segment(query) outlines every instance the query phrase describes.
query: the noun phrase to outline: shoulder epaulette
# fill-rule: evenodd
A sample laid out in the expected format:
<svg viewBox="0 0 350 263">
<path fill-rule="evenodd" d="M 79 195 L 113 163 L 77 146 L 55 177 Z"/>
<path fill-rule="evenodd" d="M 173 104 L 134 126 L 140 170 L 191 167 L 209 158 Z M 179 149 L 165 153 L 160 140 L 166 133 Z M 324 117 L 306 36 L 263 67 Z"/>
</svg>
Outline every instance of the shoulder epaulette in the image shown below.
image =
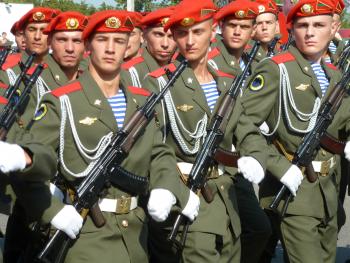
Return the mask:
<svg viewBox="0 0 350 263">
<path fill-rule="evenodd" d="M 220 54 L 220 50 L 216 47 L 212 49 L 208 54 L 208 59 L 212 59 Z"/>
<path fill-rule="evenodd" d="M 291 53 L 287 52 L 288 53 L 279 54 L 275 56 L 274 56 L 270 59 L 273 61 L 277 64 L 279 64 L 295 60 L 295 58 Z"/>
<path fill-rule="evenodd" d="M 222 77 L 234 78 L 234 76 L 232 75 L 219 70 L 214 71 L 216 72 L 217 76 Z"/>
<path fill-rule="evenodd" d="M 128 86 L 128 89 L 131 93 L 135 95 L 150 96 L 151 92 L 146 89 L 139 87 L 132 86 Z"/>
<path fill-rule="evenodd" d="M 18 65 L 18 64 L 21 59 L 21 53 L 17 53 L 15 54 L 11 54 L 7 57 L 6 62 L 3 64 L 2 69 L 4 70 L 8 70 L 6 69 L 12 68 L 17 65 Z"/>
<path fill-rule="evenodd" d="M 8 102 L 8 100 L 4 97 L 0 96 L 0 104 L 6 105 Z"/>
<path fill-rule="evenodd" d="M 59 97 L 63 95 L 71 93 L 82 89 L 82 87 L 79 81 L 75 81 L 75 82 L 60 87 L 55 89 L 56 90 L 51 91 L 51 94 L 58 98 Z"/>
<path fill-rule="evenodd" d="M 4 84 L 6 83 L 0 82 L 0 88 L 5 89 L 9 88 L 8 87 L 8 85 Z"/>
<path fill-rule="evenodd" d="M 180 53 L 177 51 L 173 54 L 173 55 L 171 59 L 172 61 L 176 60 Z"/>
<path fill-rule="evenodd" d="M 339 71 L 339 69 L 331 63 L 325 63 L 330 69 L 334 70 Z"/>
<path fill-rule="evenodd" d="M 123 67 L 121 68 L 127 70 L 136 65 L 144 61 L 144 58 L 142 56 L 138 56 L 140 57 L 137 57 L 128 61 L 128 62 L 123 63 L 121 67 Z"/>
<path fill-rule="evenodd" d="M 27 73 L 28 75 L 32 75 L 34 72 L 37 66 L 32 66 L 32 67 L 28 69 Z M 48 64 L 44 63 L 42 64 L 44 69 L 48 68 Z"/>
<path fill-rule="evenodd" d="M 215 37 L 211 39 L 210 42 L 213 43 L 219 42 L 218 41 Z"/>
<path fill-rule="evenodd" d="M 170 64 L 169 64 L 163 67 L 159 68 L 156 70 L 148 74 L 148 75 L 153 77 L 156 78 L 157 78 L 165 74 L 166 74 L 165 69 L 166 68 L 170 70 L 172 72 L 174 72 L 176 70 L 176 66 L 172 63 Z"/>
<path fill-rule="evenodd" d="M 244 49 L 245 51 L 251 49 L 253 47 L 249 44 L 247 44 Z"/>
</svg>

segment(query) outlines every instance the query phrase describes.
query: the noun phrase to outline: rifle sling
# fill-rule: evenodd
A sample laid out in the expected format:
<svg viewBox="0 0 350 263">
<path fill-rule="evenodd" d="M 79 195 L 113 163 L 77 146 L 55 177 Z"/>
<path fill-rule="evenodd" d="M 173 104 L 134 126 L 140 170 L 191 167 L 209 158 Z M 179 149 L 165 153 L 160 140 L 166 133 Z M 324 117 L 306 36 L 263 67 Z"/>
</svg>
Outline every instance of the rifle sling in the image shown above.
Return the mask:
<svg viewBox="0 0 350 263">
<path fill-rule="evenodd" d="M 342 155 L 344 153 L 345 143 L 347 142 L 339 140 L 335 138 L 331 135 L 327 133 L 326 133 L 322 136 L 321 140 L 321 144 L 322 148 L 323 148 L 329 152 L 336 154 Z"/>
<path fill-rule="evenodd" d="M 228 151 L 220 147 L 216 150 L 214 157 L 215 160 L 219 163 L 225 166 L 232 167 L 236 167 L 237 169 L 237 160 L 240 158 L 239 153 L 235 152 Z"/>
</svg>

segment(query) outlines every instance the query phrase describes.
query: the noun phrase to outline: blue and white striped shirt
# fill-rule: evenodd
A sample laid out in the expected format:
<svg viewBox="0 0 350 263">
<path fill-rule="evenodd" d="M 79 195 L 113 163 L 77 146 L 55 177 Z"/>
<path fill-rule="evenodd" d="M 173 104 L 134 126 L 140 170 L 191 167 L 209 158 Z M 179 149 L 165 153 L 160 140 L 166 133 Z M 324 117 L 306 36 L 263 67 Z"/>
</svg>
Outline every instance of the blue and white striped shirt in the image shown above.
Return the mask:
<svg viewBox="0 0 350 263">
<path fill-rule="evenodd" d="M 332 54 L 335 54 L 337 49 L 337 48 L 333 41 L 331 41 L 328 48 Z"/>
<path fill-rule="evenodd" d="M 311 63 L 312 68 L 316 76 L 321 88 L 322 94 L 322 96 L 324 96 L 327 90 L 329 85 L 329 81 L 321 65 L 322 64 L 316 63 Z"/>
<path fill-rule="evenodd" d="M 119 89 L 118 94 L 107 99 L 112 109 L 114 115 L 116 119 L 118 128 L 121 129 L 123 126 L 124 121 L 126 112 L 126 100 L 125 95 L 122 89 Z"/>
<path fill-rule="evenodd" d="M 208 83 L 201 84 L 201 86 L 203 90 L 209 107 L 212 113 L 212 110 L 213 112 L 217 100 L 219 96 L 219 93 L 217 89 L 217 85 L 215 81 L 212 81 Z"/>
</svg>

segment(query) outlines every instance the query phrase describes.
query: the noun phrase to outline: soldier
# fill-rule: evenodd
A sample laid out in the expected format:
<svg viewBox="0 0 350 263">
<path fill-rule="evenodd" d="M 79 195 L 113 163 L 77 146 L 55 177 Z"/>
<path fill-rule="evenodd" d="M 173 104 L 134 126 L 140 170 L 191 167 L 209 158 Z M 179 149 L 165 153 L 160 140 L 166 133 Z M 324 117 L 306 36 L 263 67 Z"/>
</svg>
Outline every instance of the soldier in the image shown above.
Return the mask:
<svg viewBox="0 0 350 263">
<path fill-rule="evenodd" d="M 18 156 L 17 162 L 25 160 L 27 168 L 18 175 L 29 176 L 33 173 L 43 176 L 47 173 L 53 177 L 57 167 L 59 176 L 75 189 L 110 141 L 112 133 L 122 128 L 124 123 L 128 120 L 139 105 L 143 104 L 151 92 L 141 88 L 125 87 L 120 78 L 120 68 L 127 46 L 129 34 L 134 29 L 128 12 L 109 10 L 96 13 L 90 17 L 89 23 L 82 35 L 88 49 L 91 53 L 89 71 L 85 72 L 78 80 L 45 94 L 42 100 L 44 111 L 37 113 L 31 130 L 19 143 L 24 149 Z M 121 262 L 147 262 L 147 231 L 146 216 L 140 204 L 146 201 L 144 196 L 140 196 L 121 190 L 111 179 L 111 186 L 98 203 L 107 224 L 99 228 L 95 226 L 90 216 L 87 217 L 79 237 L 68 252 L 65 262 L 113 262 L 117 259 Z M 122 167 L 140 176 L 150 176 L 151 197 L 160 191 L 171 193 L 180 207 L 184 207 L 183 213 L 193 219 L 198 212 L 199 200 L 194 193 L 189 195 L 189 190 L 180 185 L 173 153 L 161 140 L 161 134 L 156 121 L 152 121 L 123 162 Z M 57 199 L 52 199 L 47 188 L 46 197 L 39 200 L 43 207 L 41 223 L 48 223 L 67 234 L 71 239 L 75 239 L 83 223 L 83 219 L 72 206 Z M 152 215 L 158 218 L 166 217 L 168 208 L 158 199 L 158 206 L 153 206 Z M 51 149 L 46 158 L 54 162 L 53 166 L 48 167 L 38 158 L 44 149 Z M 9 152 L 18 145 L 3 143 L 2 147 L 7 147 Z M 9 170 L 17 170 L 13 165 Z"/>
<path fill-rule="evenodd" d="M 278 20 L 278 12 L 279 14 L 278 8 L 276 4 L 273 0 L 259 0 L 255 2 L 258 4 L 259 14 L 256 18 L 255 31 L 254 39 L 260 41 L 261 45 L 261 49 L 258 53 L 256 57 L 256 61 L 258 62 L 265 58 L 268 51 L 269 45 L 276 35 L 280 33 L 279 25 Z"/>
<path fill-rule="evenodd" d="M 17 47 L 17 53 L 24 51 L 26 47 L 26 44 L 24 36 L 24 32 L 18 28 L 18 22 L 19 21 L 15 22 L 11 28 L 10 32 L 15 36 L 15 40 Z"/>
<path fill-rule="evenodd" d="M 318 152 L 312 164 L 318 178 L 312 183 L 305 179 L 301 170 L 290 162 L 304 135 L 314 127 L 320 105 L 322 99 L 326 97 L 340 78 L 340 73 L 333 65 L 324 63 L 322 57 L 336 29 L 332 19 L 333 11 L 332 1 L 301 0 L 291 10 L 287 18 L 295 38 L 295 45 L 290 46 L 288 52 L 263 60 L 257 67 L 242 99 L 242 104 L 245 112 L 257 126 L 266 121 L 271 131 L 268 135 L 272 137 L 274 145 L 270 147 L 271 156 L 268 161 L 267 169 L 270 172 L 261 183 L 259 193 L 262 207 L 268 209 L 272 199 L 283 184 L 290 190 L 294 197 L 288 207 L 286 215 L 282 218 L 277 214 L 271 212 L 270 216 L 271 222 L 278 233 L 284 249 L 286 262 L 335 262 L 337 235 L 337 191 L 335 185 L 335 159 L 333 154 L 321 148 Z M 338 131 L 343 129 L 348 130 L 349 118 L 348 101 L 344 101 L 331 126 L 327 131 L 338 139 Z M 283 204 L 282 200 L 279 211 Z"/>
<path fill-rule="evenodd" d="M 222 34 L 222 39 L 216 38 L 215 48 L 213 48 L 209 54 L 209 63 L 215 68 L 235 76 L 239 75 L 243 68 L 248 58 L 246 53 L 244 52 L 248 45 L 248 43 L 254 33 L 254 26 L 256 17 L 258 14 L 258 10 L 257 6 L 254 2 L 243 0 L 232 2 L 220 10 L 215 17 L 216 21 L 220 21 L 220 25 Z"/>
<path fill-rule="evenodd" d="M 156 10 L 148 14 L 142 18 L 141 24 L 144 29 L 143 32 L 143 37 L 145 41 L 145 46 L 142 51 L 142 55 L 123 64 L 122 68 L 128 71 L 125 77 L 132 86 L 141 87 L 144 80 L 147 74 L 155 70 L 161 66 L 163 66 L 169 63 L 176 49 L 176 43 L 173 41 L 171 32 L 164 32 L 163 27 L 167 20 L 173 12 L 173 7 L 169 7 Z"/>
<path fill-rule="evenodd" d="M 212 68 L 208 64 L 208 51 L 211 39 L 215 36 L 216 26 L 213 20 L 216 9 L 215 5 L 209 0 L 203 1 L 196 1 L 184 0 L 177 6 L 164 27 L 165 32 L 170 29 L 179 50 L 179 60 L 183 57 L 188 60 L 189 66 L 175 84 L 164 100 L 169 126 L 166 142 L 174 148 L 177 157 L 178 167 L 182 174 L 182 180 L 186 183 L 188 176 L 206 132 L 211 119 L 218 108 L 230 86 L 233 76 Z M 150 246 L 152 262 L 240 262 L 240 226 L 236 202 L 234 182 L 237 170 L 220 164 L 214 166 L 207 182 L 214 195 L 213 201 L 209 203 L 201 196 L 201 204 L 198 218 L 190 225 L 186 244 L 180 254 L 172 249 L 172 245 L 166 239 L 167 229 L 174 224 L 174 213 L 166 222 L 159 224 L 150 220 Z M 241 112 L 238 101 L 225 133 L 223 141 L 219 146 L 231 151 L 234 137 L 234 141 L 243 141 L 251 145 L 241 148 L 241 155 L 247 155 L 238 161 L 240 171 L 248 177 L 252 175 L 262 178 L 265 174 L 260 163 L 264 164 L 264 154 L 259 150 L 264 148 L 258 140 L 252 141 L 246 140 L 250 133 L 260 134 L 255 128 L 234 132 L 237 121 L 248 121 Z M 163 67 L 150 73 L 146 79 L 145 85 L 156 90 L 161 89 L 167 77 Z M 165 66 L 170 69 L 174 68 L 174 64 Z M 175 65 L 180 63 L 176 60 Z"/>
<path fill-rule="evenodd" d="M 130 14 L 132 18 L 134 26 L 134 28 L 130 36 L 127 51 L 126 50 L 124 61 L 126 62 L 141 55 L 141 46 L 143 42 L 143 38 L 142 31 L 141 22 L 142 16 L 140 13 L 136 12 L 129 12 L 132 14 Z"/>
<path fill-rule="evenodd" d="M 52 53 L 47 55 L 45 59 L 49 66 L 49 68 L 43 76 L 44 81 L 49 80 L 52 84 L 51 89 L 55 89 L 60 83 L 65 84 L 77 78 L 79 74 L 79 63 L 85 50 L 82 38 L 82 30 L 86 27 L 88 19 L 85 15 L 77 12 L 64 12 L 53 18 L 42 33 L 48 36 L 48 42 L 52 48 Z M 36 193 L 30 190 L 27 185 L 24 189 L 15 180 L 12 185 L 19 199 L 15 204 L 13 213 L 10 216 L 7 226 L 7 231 L 4 256 L 5 260 L 14 262 L 20 256 L 20 252 L 30 243 L 31 237 L 31 233 L 28 227 L 28 221 L 31 222 L 37 215 L 35 206 L 30 202 L 26 204 L 27 199 L 38 198 L 41 191 L 37 185 L 33 185 Z M 13 141 L 18 140 L 22 133 L 29 130 L 33 122 L 33 118 L 35 110 L 40 107 L 39 103 L 40 99 L 38 90 L 33 89 L 30 101 L 26 106 L 23 113 L 20 117 L 21 125 L 14 125 L 9 134 L 8 140 Z M 51 81 L 55 78 L 55 82 Z"/>
</svg>

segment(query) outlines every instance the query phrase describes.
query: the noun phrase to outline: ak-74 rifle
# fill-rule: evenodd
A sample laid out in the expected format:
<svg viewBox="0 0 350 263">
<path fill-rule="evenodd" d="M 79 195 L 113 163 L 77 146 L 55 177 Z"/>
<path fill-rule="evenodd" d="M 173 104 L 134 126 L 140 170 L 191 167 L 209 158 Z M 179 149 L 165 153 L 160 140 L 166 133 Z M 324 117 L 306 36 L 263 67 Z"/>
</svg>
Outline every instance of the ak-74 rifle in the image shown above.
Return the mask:
<svg viewBox="0 0 350 263">
<path fill-rule="evenodd" d="M 31 65 L 33 61 L 35 55 L 31 55 L 23 67 L 20 75 L 18 76 L 14 85 L 9 87 L 8 91 L 5 95 L 5 97 L 8 101 L 2 111 L 0 115 L 0 140 L 2 141 L 6 140 L 6 136 L 9 130 L 12 126 L 16 119 L 17 115 L 24 105 L 28 99 L 31 92 L 33 86 L 37 80 L 44 68 L 41 64 L 36 67 L 32 75 L 27 75 L 27 72 Z M 20 93 L 19 88 L 22 82 L 24 83 L 24 89 Z"/>
<path fill-rule="evenodd" d="M 188 61 L 184 60 L 172 74 L 166 86 L 161 90 L 159 94 L 152 93 L 143 106 L 138 109 L 120 131 L 114 134 L 109 144 L 101 156 L 90 171 L 77 188 L 74 195 L 75 199 L 72 204 L 79 213 L 86 219 L 87 214 L 92 208 L 96 208 L 101 193 L 111 181 L 111 177 L 118 176 L 120 168 L 120 164 L 125 160 L 134 144 L 144 132 L 147 126 L 154 117 L 156 105 L 163 99 L 164 95 L 175 82 L 186 67 Z M 63 262 L 66 256 L 67 251 L 73 242 L 63 231 L 57 230 L 56 231 L 39 254 L 37 258 L 40 262 Z M 148 178 L 129 174 L 132 182 L 128 181 L 123 185 L 121 180 L 112 181 L 118 183 L 118 187 L 132 193 L 143 194 L 148 190 Z M 99 221 L 101 227 L 104 223 L 104 219 L 93 219 L 94 222 Z"/>
<path fill-rule="evenodd" d="M 275 48 L 278 42 L 281 38 L 281 34 L 280 36 L 279 34 L 275 36 L 268 46 L 268 48 L 267 57 L 271 57 L 271 56 L 275 55 Z"/>
<path fill-rule="evenodd" d="M 309 182 L 314 182 L 318 179 L 312 165 L 312 161 L 317 153 L 317 152 L 322 144 L 322 141 L 326 134 L 326 130 L 330 125 L 346 94 L 349 94 L 350 88 L 350 70 L 348 70 L 337 84 L 327 98 L 322 104 L 315 126 L 303 139 L 295 153 L 292 160 L 292 164 L 296 165 L 299 167 L 306 168 L 306 175 Z M 283 185 L 270 205 L 269 208 L 278 213 L 279 202 L 287 195 L 286 199 L 281 211 L 282 218 L 285 214 L 292 197 L 291 193 L 285 185 Z"/>
<path fill-rule="evenodd" d="M 350 39 L 349 39 L 346 46 L 345 47 L 338 61 L 337 67 L 343 72 L 347 70 L 349 68 L 350 62 Z"/>
<path fill-rule="evenodd" d="M 260 45 L 258 40 L 253 47 L 249 55 L 249 59 L 243 71 L 233 82 L 230 88 L 223 99 L 223 101 L 216 112 L 208 129 L 206 138 L 197 155 L 189 175 L 188 186 L 190 190 L 196 193 L 201 190 L 203 196 L 207 202 L 211 202 L 213 198 L 211 192 L 205 187 L 209 169 L 214 165 L 214 158 L 220 144 L 224 137 L 225 130 L 235 105 L 238 96 L 249 71 L 250 66 L 257 52 Z M 186 241 L 186 237 L 190 223 L 190 222 L 184 215 L 179 214 L 167 239 L 174 242 L 178 249 L 182 249 Z M 176 240 L 176 237 L 180 227 L 184 223 L 184 227 L 180 241 Z"/>
<path fill-rule="evenodd" d="M 8 56 L 11 52 L 12 51 L 11 47 L 6 47 L 0 54 L 0 70 L 1 70 L 4 63 L 5 63 Z"/>
</svg>

